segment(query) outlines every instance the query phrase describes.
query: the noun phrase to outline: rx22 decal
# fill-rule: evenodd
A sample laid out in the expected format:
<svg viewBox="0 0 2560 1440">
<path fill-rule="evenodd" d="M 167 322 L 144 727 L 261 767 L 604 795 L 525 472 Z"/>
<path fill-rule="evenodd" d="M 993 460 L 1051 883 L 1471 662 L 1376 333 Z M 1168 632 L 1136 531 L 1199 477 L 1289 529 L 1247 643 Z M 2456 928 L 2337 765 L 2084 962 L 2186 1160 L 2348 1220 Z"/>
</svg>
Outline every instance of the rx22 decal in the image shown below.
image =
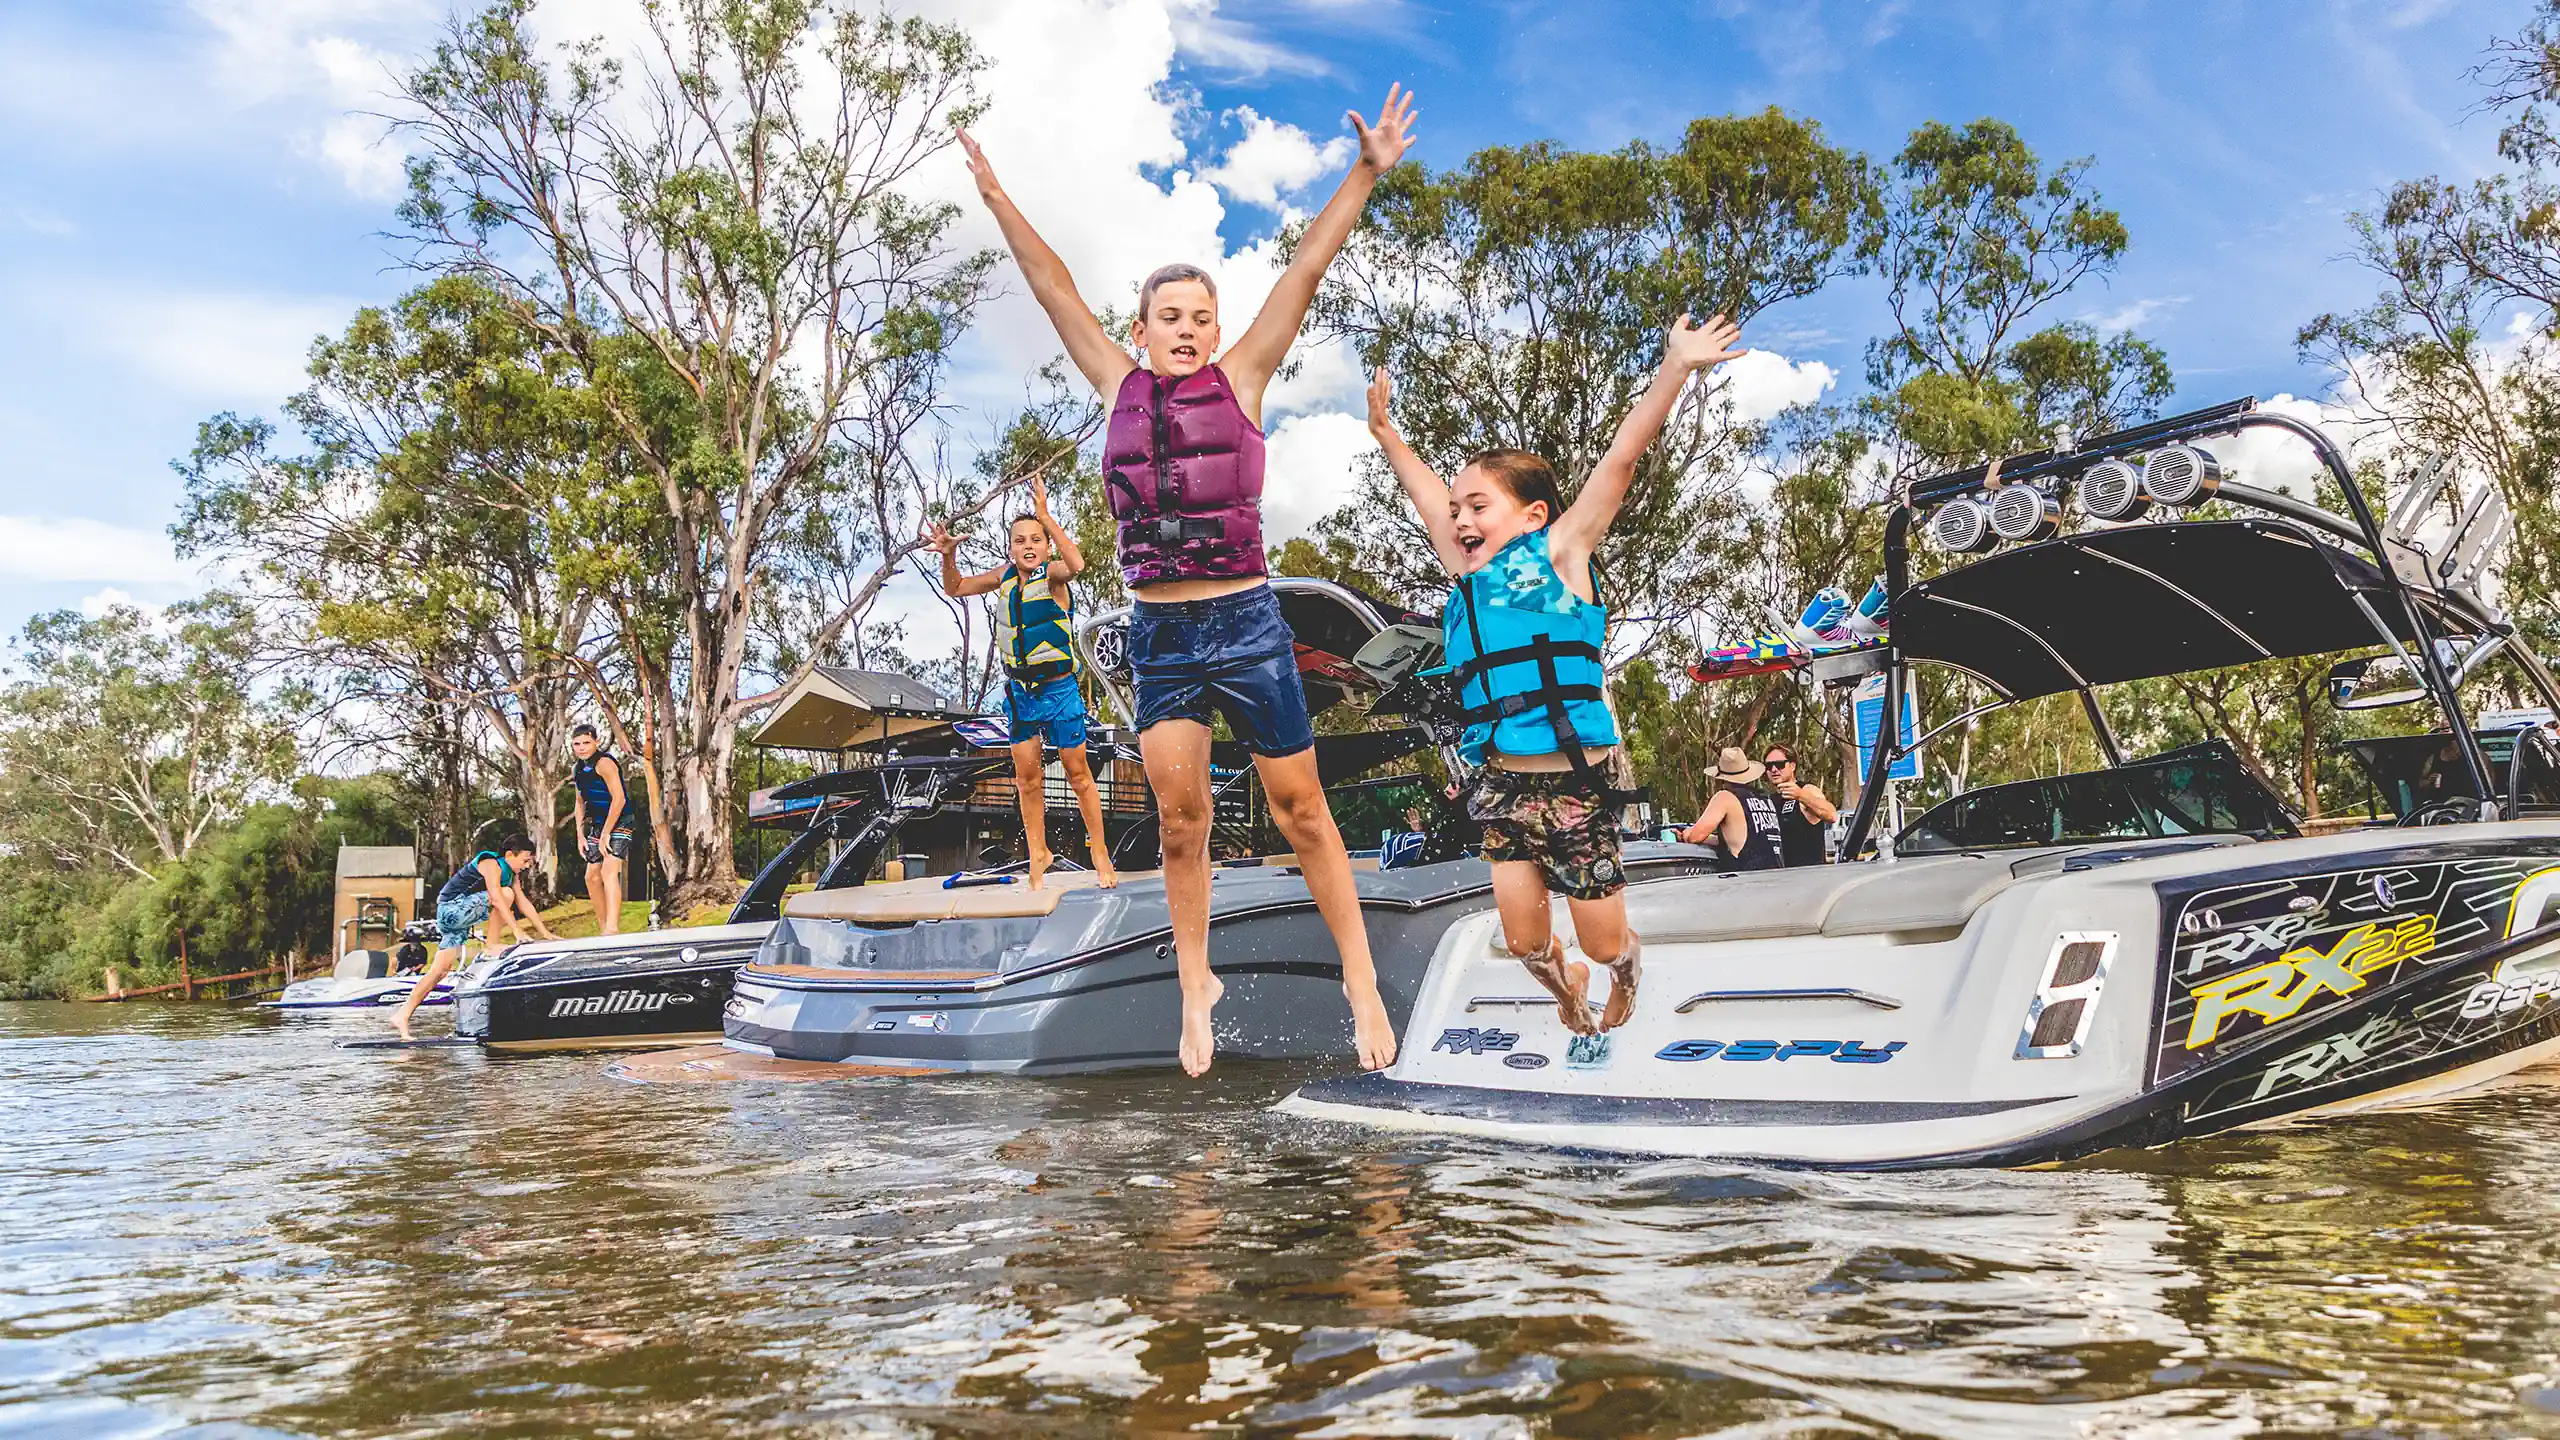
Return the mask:
<svg viewBox="0 0 2560 1440">
<path fill-rule="evenodd" d="M 1431 1048 L 1433 1052 L 1445 1052 L 1455 1055 L 1476 1055 L 1510 1052 L 1522 1038 L 1519 1033 L 1493 1028 L 1460 1027 L 1446 1029 Z"/>
<path fill-rule="evenodd" d="M 2181 894 L 2162 887 L 2169 948 L 2150 1083 L 2159 1085 L 2184 1077 L 2279 1030 L 2302 1030 L 2302 1040 L 2273 1059 L 2296 1058 L 2288 1078 L 2339 1072 L 2356 1062 L 2357 1029 L 2326 1035 L 2320 1018 L 2336 1007 L 2376 994 L 2470 953 L 2479 946 L 2540 921 L 2545 890 L 2560 897 L 2560 868 L 2540 857 L 2481 856 L 2381 865 L 2218 886 Z M 2332 1039 L 2342 1040 L 2348 1050 L 2327 1049 Z"/>
<path fill-rule="evenodd" d="M 1737 1062 L 1782 1061 L 1799 1058 L 1825 1057 L 1837 1063 L 1878 1064 L 1888 1062 L 1908 1045 L 1904 1040 L 1873 1046 L 1859 1040 L 1798 1040 L 1786 1042 L 1767 1040 L 1743 1040 L 1728 1042 L 1709 1039 L 1691 1039 L 1671 1042 L 1656 1052 L 1655 1058 L 1679 1063 L 1715 1059 Z"/>
</svg>

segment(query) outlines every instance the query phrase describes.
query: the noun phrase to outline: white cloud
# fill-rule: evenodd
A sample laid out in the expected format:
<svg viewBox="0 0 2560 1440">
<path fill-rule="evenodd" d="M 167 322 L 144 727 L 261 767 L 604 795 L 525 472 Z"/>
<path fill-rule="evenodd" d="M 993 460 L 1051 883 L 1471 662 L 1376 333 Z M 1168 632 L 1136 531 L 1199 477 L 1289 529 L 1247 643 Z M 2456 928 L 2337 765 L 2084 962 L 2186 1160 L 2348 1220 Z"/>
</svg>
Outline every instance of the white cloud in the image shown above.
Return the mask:
<svg viewBox="0 0 2560 1440">
<path fill-rule="evenodd" d="M 135 292 L 117 289 L 88 294 L 76 308 L 78 323 L 66 328 L 66 338 L 125 362 L 146 379 L 193 396 L 270 407 L 306 384 L 306 359 L 315 337 L 341 330 L 355 308 L 353 301 L 236 293 Z"/>
<path fill-rule="evenodd" d="M 1252 27 L 1216 14 L 1218 0 L 1168 0 L 1167 6 L 1173 31 L 1185 59 L 1250 80 L 1276 74 L 1319 76 L 1330 74 L 1332 69 L 1321 60 L 1272 41 Z"/>
<path fill-rule="evenodd" d="M 175 557 L 168 536 L 160 530 L 121 526 L 83 517 L 54 518 L 0 514 L 0 583 L 111 583 L 135 586 L 187 585 L 198 577 Z"/>
<path fill-rule="evenodd" d="M 0 228 L 21 230 L 29 233 L 51 237 L 67 237 L 77 233 L 77 227 L 67 219 L 51 211 L 29 206 L 15 206 L 0 215 Z"/>
<path fill-rule="evenodd" d="M 2103 334 L 2114 335 L 2134 329 L 2184 304 L 2189 297 L 2177 296 L 2145 298 L 2131 302 L 2112 311 L 2086 314 L 2079 318 Z"/>
<path fill-rule="evenodd" d="M 1347 166 L 1355 153 L 1355 142 L 1348 136 L 1338 136 L 1319 147 L 1306 130 L 1262 115 L 1247 105 L 1230 112 L 1243 125 L 1243 137 L 1228 150 L 1222 161 L 1201 174 L 1236 200 L 1268 209 L 1277 209 L 1284 198 Z"/>
<path fill-rule="evenodd" d="M 1754 422 L 1766 421 L 1794 406 L 1813 403 L 1836 386 L 1838 375 L 1834 368 L 1819 361 L 1791 362 L 1775 351 L 1755 349 L 1721 367 L 1718 374 L 1728 388 L 1738 419 Z"/>
<path fill-rule="evenodd" d="M 1293 416 L 1274 427 L 1268 436 L 1264 496 L 1264 534 L 1267 547 L 1275 548 L 1289 538 L 1310 534 L 1318 522 L 1351 499 L 1356 490 L 1354 465 L 1361 456 L 1378 449 L 1363 419 L 1346 413 L 1331 411 Z"/>
<path fill-rule="evenodd" d="M 126 608 L 138 611 L 147 618 L 156 621 L 165 613 L 165 606 L 139 600 L 120 587 L 109 586 L 78 600 L 75 605 L 81 615 L 90 619 L 99 619 L 115 608 Z"/>
</svg>

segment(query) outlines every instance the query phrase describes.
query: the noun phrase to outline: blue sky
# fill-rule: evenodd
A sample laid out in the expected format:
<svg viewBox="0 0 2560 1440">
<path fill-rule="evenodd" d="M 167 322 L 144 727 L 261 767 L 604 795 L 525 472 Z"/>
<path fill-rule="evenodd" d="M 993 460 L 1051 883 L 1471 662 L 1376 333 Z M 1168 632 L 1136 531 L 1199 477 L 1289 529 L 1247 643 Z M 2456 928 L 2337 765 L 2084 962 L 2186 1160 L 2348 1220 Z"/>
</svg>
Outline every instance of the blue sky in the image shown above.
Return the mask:
<svg viewBox="0 0 2560 1440">
<path fill-rule="evenodd" d="M 2068 4 L 2022 0 L 1834 0 L 1468 4 L 1445 0 L 931 0 L 926 7 L 977 27 L 995 56 L 990 154 L 1096 294 L 1187 248 L 1222 247 L 1222 276 L 1253 269 L 1256 240 L 1331 187 L 1342 109 L 1372 110 L 1391 79 L 1413 83 L 1423 103 L 1421 158 L 1445 166 L 1484 145 L 1548 138 L 1588 148 L 1675 137 L 1690 117 L 1777 105 L 1820 120 L 1835 140 L 1886 157 L 1918 122 L 2002 116 L 2048 157 L 2094 156 L 2096 185 L 2127 219 L 2135 243 L 2113 283 L 2067 301 L 2056 315 L 2135 327 L 2172 356 L 2184 401 L 2320 392 L 2327 379 L 2296 364 L 2291 337 L 2308 317 L 2365 300 L 2370 284 L 2346 263 L 2343 216 L 2401 178 L 2493 169 L 2496 120 L 2475 115 L 2467 67 L 2526 15 L 2524 0 L 2373 0 Z M 387 70 L 426 45 L 448 8 L 435 0 L 11 0 L 0 22 L 0 455 L 0 626 L 111 591 L 161 603 L 199 588 L 162 536 L 181 491 L 171 469 L 203 417 L 226 409 L 273 414 L 311 337 L 405 286 L 388 231 L 398 156 L 377 143 Z M 1850 392 L 1882 309 L 1874 286 L 1854 281 L 1766 316 L 1751 339 L 1793 364 L 1764 376 L 1778 393 Z M 1359 435 L 1347 368 L 1317 364 L 1276 409 L 1275 468 L 1297 478 L 1282 529 L 1320 512 Z M 991 310 L 955 387 L 995 411 L 1050 344 L 1020 298 Z M 541 12 L 558 33 L 634 34 L 623 0 L 551 0 Z"/>
</svg>

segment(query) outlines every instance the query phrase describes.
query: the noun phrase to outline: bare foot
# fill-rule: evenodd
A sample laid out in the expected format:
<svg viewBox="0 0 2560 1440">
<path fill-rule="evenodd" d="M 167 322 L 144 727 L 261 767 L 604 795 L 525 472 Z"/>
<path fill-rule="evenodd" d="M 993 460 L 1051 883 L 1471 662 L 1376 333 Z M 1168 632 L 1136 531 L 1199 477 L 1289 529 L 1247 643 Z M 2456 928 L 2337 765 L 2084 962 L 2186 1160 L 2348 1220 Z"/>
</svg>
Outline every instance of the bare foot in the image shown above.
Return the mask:
<svg viewBox="0 0 2560 1440">
<path fill-rule="evenodd" d="M 1090 847 L 1090 853 L 1098 887 L 1106 889 L 1116 888 L 1119 876 L 1110 860 L 1107 848 L 1098 844 Z"/>
<path fill-rule="evenodd" d="M 404 1010 L 392 1017 L 391 1023 L 403 1043 L 415 1040 L 411 1028 L 410 1012 Z"/>
<path fill-rule="evenodd" d="M 1599 1024 L 1601 1031 L 1614 1030 L 1631 1018 L 1636 1001 L 1641 969 L 1641 942 L 1630 932 L 1625 953 L 1616 960 L 1604 962 L 1612 977 L 1612 987 Z"/>
<path fill-rule="evenodd" d="M 1560 1020 L 1571 1033 L 1585 1035 L 1597 1033 L 1599 1027 L 1592 1021 L 1587 994 L 1590 976 L 1589 969 L 1583 962 L 1567 960 L 1561 941 L 1551 937 L 1546 953 L 1522 960 L 1524 967 L 1557 1001 Z"/>
<path fill-rule="evenodd" d="M 1053 855 L 1045 849 L 1035 849 L 1030 852 L 1028 863 L 1028 888 L 1038 890 L 1043 888 L 1045 874 L 1053 862 Z"/>
<path fill-rule="evenodd" d="M 1365 997 L 1350 996 L 1355 1029 L 1355 1042 L 1361 1066 L 1366 1071 L 1384 1070 L 1394 1063 L 1397 1053 L 1397 1041 L 1389 1018 L 1379 998 L 1374 993 Z"/>
<path fill-rule="evenodd" d="M 1541 981 L 1558 1002 L 1559 1019 L 1574 1034 L 1593 1034 L 1603 1027 L 1595 1023 L 1591 1017 L 1588 991 L 1590 976 L 1589 967 L 1580 961 L 1565 961 L 1551 981 L 1542 976 Z"/>
<path fill-rule="evenodd" d="M 1179 1052 L 1181 1064 L 1186 1073 L 1196 1078 L 1206 1073 L 1211 1066 L 1215 1048 L 1212 1024 L 1214 1007 L 1223 994 L 1223 984 L 1212 975 L 1205 987 L 1195 990 L 1186 985 L 1183 992 L 1183 1015 Z"/>
</svg>

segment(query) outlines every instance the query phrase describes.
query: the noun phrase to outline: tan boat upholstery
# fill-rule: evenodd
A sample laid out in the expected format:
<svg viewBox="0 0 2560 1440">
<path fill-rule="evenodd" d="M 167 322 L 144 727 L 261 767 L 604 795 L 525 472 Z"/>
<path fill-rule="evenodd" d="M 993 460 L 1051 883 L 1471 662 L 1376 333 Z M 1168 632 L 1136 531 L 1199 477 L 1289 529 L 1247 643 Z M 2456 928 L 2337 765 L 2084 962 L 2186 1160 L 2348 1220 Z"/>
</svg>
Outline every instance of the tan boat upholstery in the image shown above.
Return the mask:
<svg viewBox="0 0 2560 1440">
<path fill-rule="evenodd" d="M 1014 884 L 944 888 L 942 876 L 810 892 L 787 897 L 782 908 L 789 917 L 841 920 L 869 924 L 907 923 L 958 918 L 1025 918 L 1051 915 L 1067 892 L 1092 887 L 1097 877 L 1090 871 L 1052 872 L 1036 891 L 1018 878 Z"/>
<path fill-rule="evenodd" d="M 1891 864 L 1861 863 L 1694 878 L 1632 888 L 1628 893 L 1631 925 L 1650 943 L 1719 941 L 1818 935 L 1840 936 L 1960 929 L 1983 904 L 2014 882 L 2015 853 L 1999 856 L 1957 856 L 1907 860 Z"/>
</svg>

